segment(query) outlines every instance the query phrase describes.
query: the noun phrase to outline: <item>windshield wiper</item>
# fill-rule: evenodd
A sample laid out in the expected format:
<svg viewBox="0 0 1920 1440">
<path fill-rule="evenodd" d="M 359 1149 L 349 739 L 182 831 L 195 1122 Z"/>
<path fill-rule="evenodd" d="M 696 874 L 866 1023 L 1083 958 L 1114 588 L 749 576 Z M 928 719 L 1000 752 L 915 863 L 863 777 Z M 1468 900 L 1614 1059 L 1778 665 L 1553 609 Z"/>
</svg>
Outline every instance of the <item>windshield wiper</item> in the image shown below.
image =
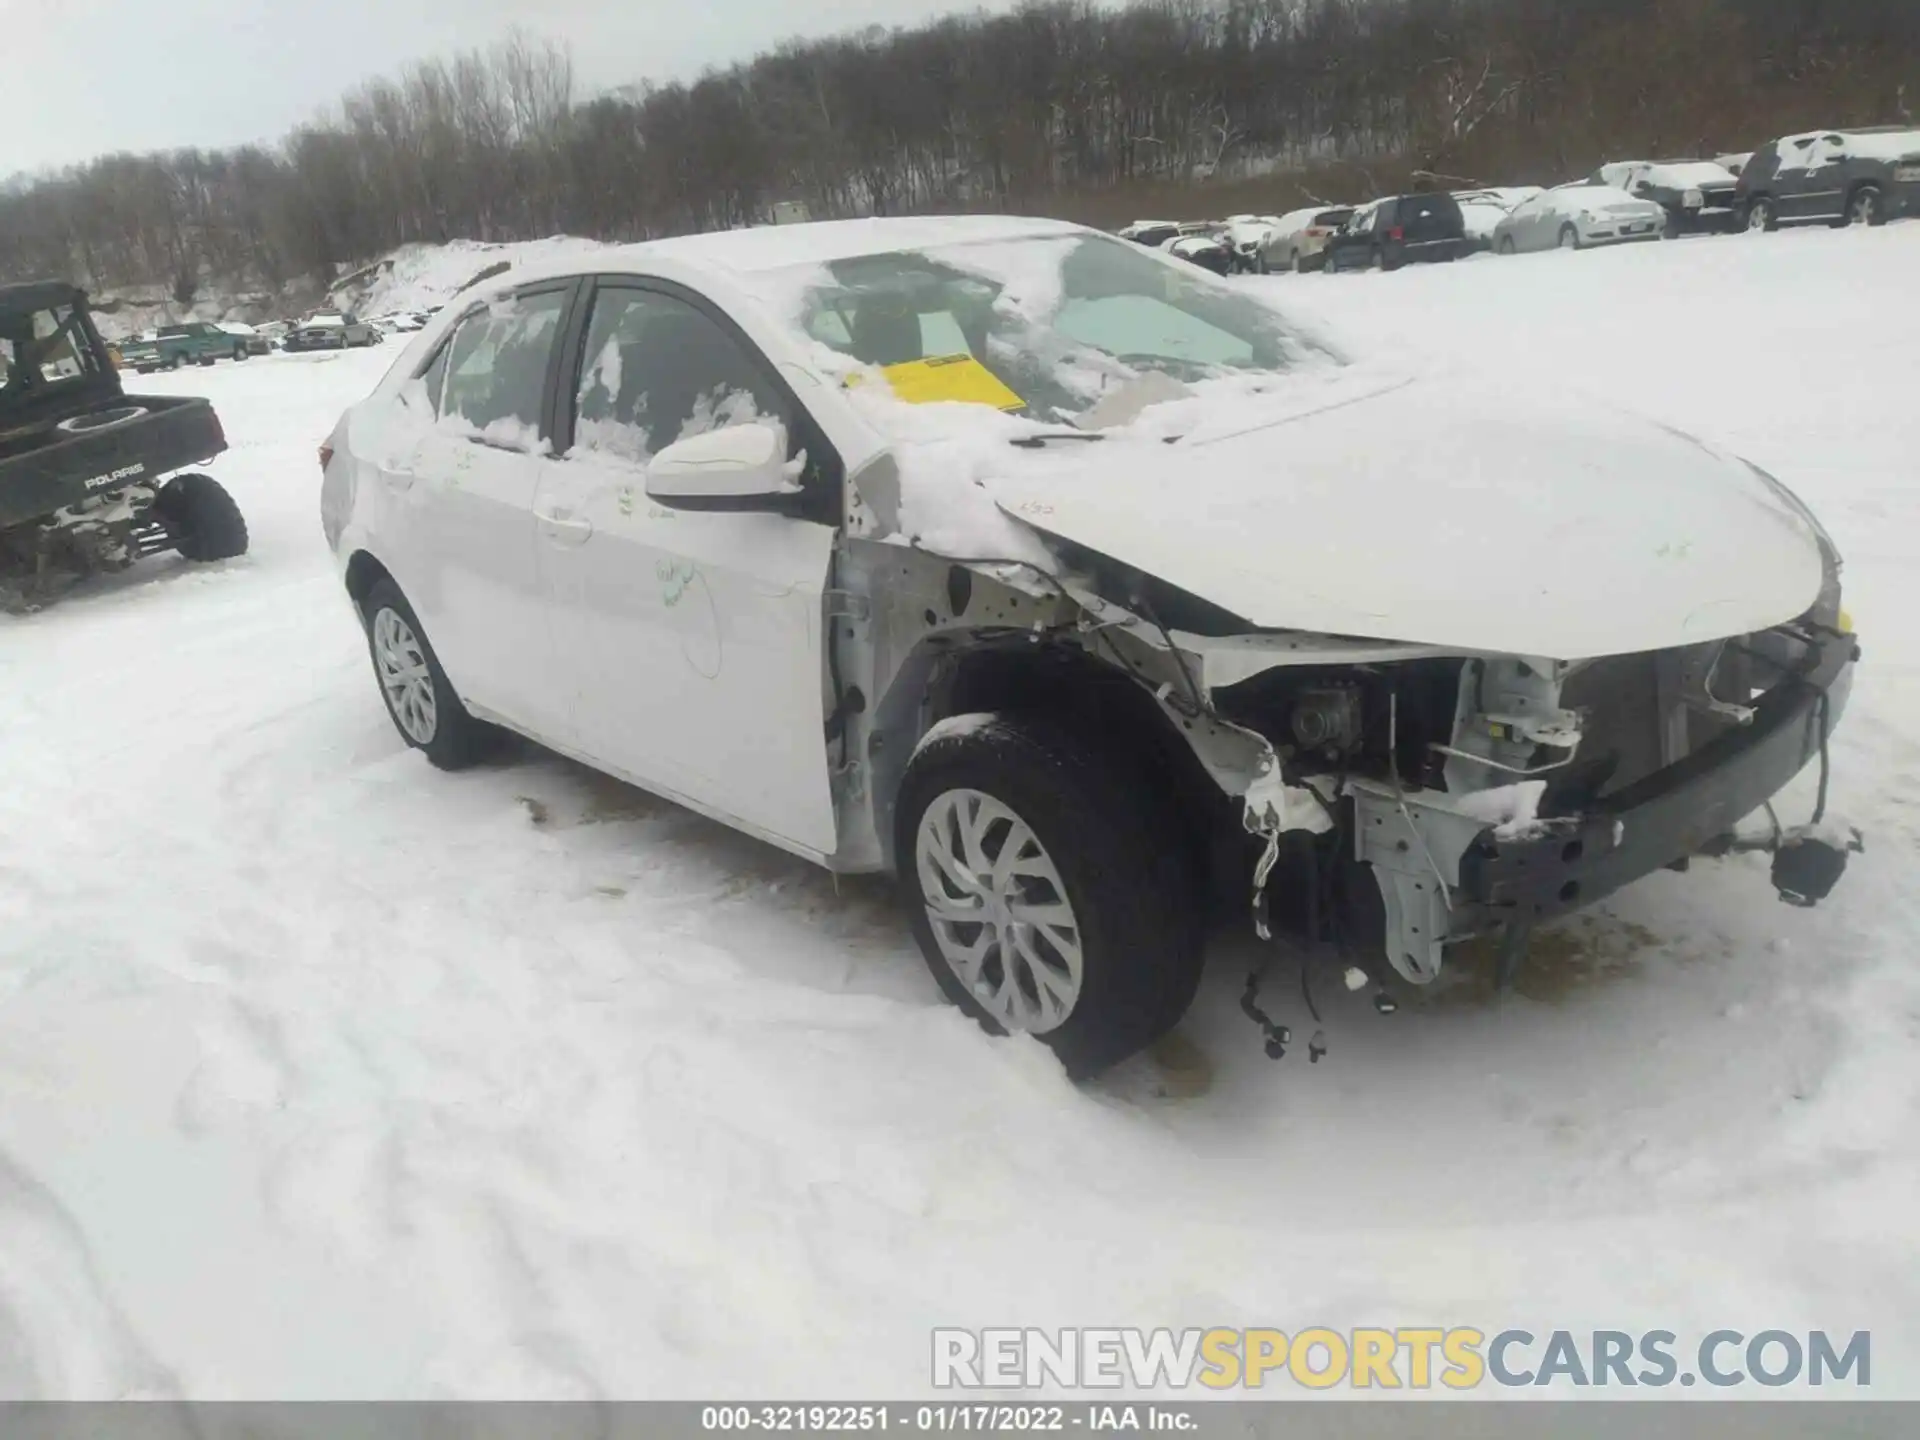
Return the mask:
<svg viewBox="0 0 1920 1440">
<path fill-rule="evenodd" d="M 1080 441 L 1101 441 L 1107 437 L 1102 433 L 1082 431 L 1068 431 L 1066 432 L 1048 432 L 1036 435 L 1017 437 L 1010 440 L 1010 444 L 1024 448 L 1041 448 L 1050 442 L 1057 440 Z"/>
</svg>

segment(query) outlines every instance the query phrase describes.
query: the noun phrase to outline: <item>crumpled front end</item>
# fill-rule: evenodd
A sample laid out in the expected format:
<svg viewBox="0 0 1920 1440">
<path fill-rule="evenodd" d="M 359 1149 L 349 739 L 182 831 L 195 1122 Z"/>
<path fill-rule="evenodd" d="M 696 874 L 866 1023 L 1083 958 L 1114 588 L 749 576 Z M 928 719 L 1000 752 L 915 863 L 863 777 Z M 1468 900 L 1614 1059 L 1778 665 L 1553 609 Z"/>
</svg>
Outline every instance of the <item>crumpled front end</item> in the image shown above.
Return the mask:
<svg viewBox="0 0 1920 1440">
<path fill-rule="evenodd" d="M 1859 839 L 1824 813 L 1829 740 L 1845 708 L 1858 648 L 1834 581 L 1806 617 L 1752 635 L 1588 661 L 1480 654 L 1295 633 L 1208 635 L 1162 628 L 1092 595 L 1077 596 L 1102 625 L 1140 649 L 1135 671 L 1179 717 L 1189 742 L 1260 843 L 1249 884 L 1255 924 L 1263 934 L 1287 924 L 1349 949 L 1362 962 L 1381 957 L 1404 981 L 1426 985 L 1443 971 L 1449 945 L 1491 932 L 1506 935 L 1511 952 L 1534 926 L 1590 904 L 1656 870 L 1736 849 L 1771 851 L 1780 897 L 1804 905 L 1825 898 Z M 1777 816 L 1756 831 L 1739 829 L 1811 762 L 1823 766 L 1820 799 L 1807 823 L 1791 828 Z"/>
</svg>

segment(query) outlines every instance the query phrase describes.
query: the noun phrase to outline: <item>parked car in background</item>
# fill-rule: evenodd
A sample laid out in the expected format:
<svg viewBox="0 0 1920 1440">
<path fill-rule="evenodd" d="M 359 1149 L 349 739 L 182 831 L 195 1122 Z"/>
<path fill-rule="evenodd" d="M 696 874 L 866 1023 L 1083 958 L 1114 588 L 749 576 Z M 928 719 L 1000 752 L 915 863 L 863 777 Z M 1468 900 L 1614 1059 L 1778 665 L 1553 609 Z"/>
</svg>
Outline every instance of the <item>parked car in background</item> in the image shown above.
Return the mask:
<svg viewBox="0 0 1920 1440">
<path fill-rule="evenodd" d="M 1558 248 L 1580 249 L 1626 242 L 1661 241 L 1667 219 L 1665 210 L 1652 199 L 1638 198 L 1616 188 L 1582 181 L 1555 187 L 1516 207 L 1496 228 L 1495 252 L 1505 255 Z"/>
<path fill-rule="evenodd" d="M 1356 210 L 1343 227 L 1328 239 L 1324 253 L 1326 270 L 1367 269 L 1396 270 L 1407 264 L 1451 261 L 1471 252 L 1460 204 L 1447 192 L 1426 192 L 1381 198 Z"/>
<path fill-rule="evenodd" d="M 1749 230 L 1772 230 L 1783 224 L 1878 225 L 1890 219 L 1920 215 L 1920 129 L 1910 126 L 1885 126 L 1843 131 L 1821 131 L 1785 137 L 1757 151 L 1740 176 L 1737 202 L 1743 223 Z"/>
<path fill-rule="evenodd" d="M 293 322 L 282 320 L 275 320 L 262 323 L 254 328 L 257 335 L 266 340 L 270 348 L 279 348 L 294 326 Z"/>
<path fill-rule="evenodd" d="M 1754 152 L 1732 152 L 1715 155 L 1713 160 L 1738 178 L 1753 157 Z"/>
<path fill-rule="evenodd" d="M 348 312 L 317 312 L 306 319 L 285 338 L 284 347 L 287 351 L 303 351 L 354 348 L 381 344 L 384 338 L 378 328 Z"/>
<path fill-rule="evenodd" d="M 1453 192 L 1455 200 L 1460 204 L 1467 237 L 1474 251 L 1492 250 L 1498 224 L 1518 205 L 1542 193 L 1542 186 L 1492 187 L 1475 190 Z"/>
<path fill-rule="evenodd" d="M 1227 235 L 1209 230 L 1200 230 L 1183 234 L 1167 243 L 1164 248 L 1170 254 L 1219 275 L 1226 275 L 1239 268 Z"/>
<path fill-rule="evenodd" d="M 1123 228 L 1117 233 L 1122 238 L 1150 248 L 1160 248 L 1182 234 L 1179 223 L 1170 221 L 1140 220 Z"/>
<path fill-rule="evenodd" d="M 240 348 L 233 358 L 240 359 L 272 353 L 272 342 L 254 326 L 241 322 L 222 322 L 216 327 L 231 337 Z"/>
<path fill-rule="evenodd" d="M 1279 217 L 1271 215 L 1236 215 L 1228 217 L 1225 223 L 1225 236 L 1231 253 L 1234 271 L 1244 273 L 1258 273 L 1264 268 L 1262 257 L 1265 243 L 1274 226 L 1279 223 Z"/>
<path fill-rule="evenodd" d="M 192 321 L 163 326 L 123 343 L 121 347 L 122 364 L 143 374 L 195 364 L 209 367 L 221 358 L 246 359 L 250 352 L 247 341 L 226 331 L 222 326 L 209 322 Z"/>
<path fill-rule="evenodd" d="M 1714 161 L 1676 160 L 1619 162 L 1602 166 L 1588 179 L 1591 184 L 1609 186 L 1659 204 L 1666 213 L 1665 233 L 1670 237 L 1702 233 L 1728 233 L 1738 228 L 1739 214 L 1736 204 L 1738 175 Z"/>
<path fill-rule="evenodd" d="M 1290 212 L 1279 217 L 1270 229 L 1261 251 L 1263 270 L 1289 270 L 1298 273 L 1322 268 L 1326 244 L 1353 215 L 1353 206 L 1315 206 Z"/>
</svg>

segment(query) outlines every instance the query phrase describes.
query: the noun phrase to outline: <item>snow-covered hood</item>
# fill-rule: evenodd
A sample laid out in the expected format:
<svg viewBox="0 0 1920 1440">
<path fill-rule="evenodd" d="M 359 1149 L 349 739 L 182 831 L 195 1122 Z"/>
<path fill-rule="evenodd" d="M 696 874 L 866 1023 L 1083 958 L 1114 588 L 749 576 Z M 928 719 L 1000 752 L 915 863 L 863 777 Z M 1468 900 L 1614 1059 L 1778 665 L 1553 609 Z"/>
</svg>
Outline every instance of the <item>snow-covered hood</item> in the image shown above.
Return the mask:
<svg viewBox="0 0 1920 1440">
<path fill-rule="evenodd" d="M 1242 406 L 1227 425 L 1194 424 L 1180 440 L 1116 433 L 1102 444 L 1055 445 L 985 482 L 1003 511 L 1044 534 L 1064 538 L 1210 601 L 1258 628 L 1292 629 L 1566 660 L 1644 651 L 1741 634 L 1793 619 L 1814 604 L 1824 576 L 1823 542 L 1805 510 L 1751 467 L 1678 432 L 1595 405 L 1457 378 L 1358 376 L 1335 386 L 1308 387 L 1303 403 L 1277 393 L 1273 411 L 1255 418 Z"/>
</svg>

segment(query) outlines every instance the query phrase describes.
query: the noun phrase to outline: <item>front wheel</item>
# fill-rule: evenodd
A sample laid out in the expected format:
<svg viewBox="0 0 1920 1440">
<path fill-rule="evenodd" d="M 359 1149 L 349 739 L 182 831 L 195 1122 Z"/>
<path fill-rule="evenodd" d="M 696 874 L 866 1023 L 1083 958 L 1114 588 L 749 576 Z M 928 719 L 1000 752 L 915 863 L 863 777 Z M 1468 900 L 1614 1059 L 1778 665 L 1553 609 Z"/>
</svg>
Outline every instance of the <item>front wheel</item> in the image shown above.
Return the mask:
<svg viewBox="0 0 1920 1440">
<path fill-rule="evenodd" d="M 206 563 L 230 559 L 245 554 L 250 544 L 246 520 L 228 491 L 209 475 L 189 472 L 175 477 L 158 490 L 153 507 L 163 521 L 178 553 L 191 562 Z"/>
<path fill-rule="evenodd" d="M 1512 256 L 1516 254 L 1516 246 L 1512 236 L 1500 238 L 1497 247 L 1498 253 L 1503 256 Z"/>
<path fill-rule="evenodd" d="M 924 741 L 907 771 L 896 812 L 896 857 L 916 941 L 944 995 L 993 1033 L 1027 1032 L 1050 1046 L 1075 1077 L 1095 1073 L 1146 1047 L 1180 1020 L 1197 989 L 1203 960 L 1198 908 L 1183 853 L 1156 825 L 1141 783 L 1121 758 L 1092 749 L 1049 721 L 977 714 Z"/>
<path fill-rule="evenodd" d="M 1581 240 L 1577 229 L 1571 225 L 1565 225 L 1561 230 L 1558 237 L 1558 248 L 1565 250 L 1577 250 L 1581 248 Z"/>
<path fill-rule="evenodd" d="M 1777 215 L 1771 202 L 1762 196 L 1749 201 L 1745 217 L 1745 228 L 1749 233 L 1770 232 L 1775 231 L 1778 227 Z"/>
<path fill-rule="evenodd" d="M 449 771 L 465 768 L 486 756 L 496 732 L 468 712 L 451 685 L 408 602 L 391 580 L 381 580 L 373 586 L 364 607 L 372 664 L 389 716 L 406 744 L 422 752 L 435 767 Z"/>
</svg>

